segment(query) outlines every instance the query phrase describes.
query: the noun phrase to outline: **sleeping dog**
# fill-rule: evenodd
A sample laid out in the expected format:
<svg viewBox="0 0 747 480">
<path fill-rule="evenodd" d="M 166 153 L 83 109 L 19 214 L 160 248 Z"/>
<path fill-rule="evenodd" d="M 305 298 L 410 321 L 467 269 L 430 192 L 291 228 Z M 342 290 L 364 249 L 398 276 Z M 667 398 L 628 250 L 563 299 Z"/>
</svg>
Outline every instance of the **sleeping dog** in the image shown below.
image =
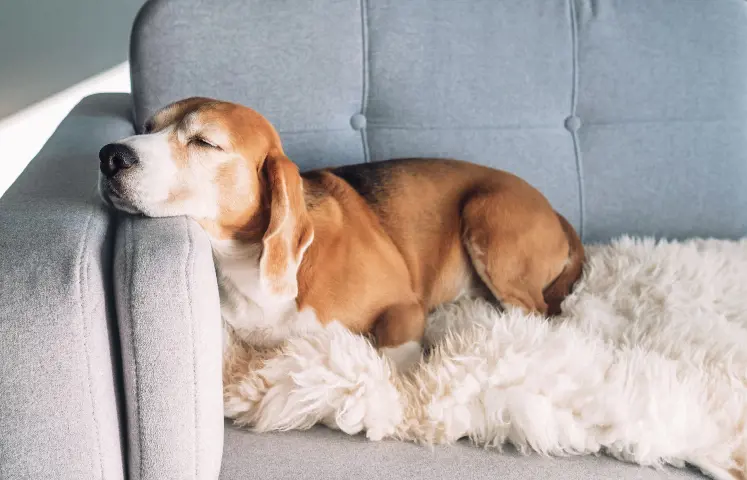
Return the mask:
<svg viewBox="0 0 747 480">
<path fill-rule="evenodd" d="M 426 316 L 431 309 L 465 295 L 478 295 L 530 312 L 555 315 L 581 273 L 585 253 L 577 233 L 538 190 L 513 174 L 466 162 L 449 159 L 399 159 L 299 173 L 297 166 L 285 155 L 278 132 L 262 115 L 245 106 L 206 98 L 188 98 L 165 107 L 147 121 L 145 132 L 104 146 L 100 152 L 100 191 L 105 201 L 119 210 L 154 217 L 186 215 L 200 224 L 210 238 L 219 280 L 222 319 L 233 334 L 256 346 L 276 346 L 291 335 L 303 334 L 336 320 L 355 332 L 372 334 L 378 348 L 403 370 L 419 358 Z"/>
</svg>

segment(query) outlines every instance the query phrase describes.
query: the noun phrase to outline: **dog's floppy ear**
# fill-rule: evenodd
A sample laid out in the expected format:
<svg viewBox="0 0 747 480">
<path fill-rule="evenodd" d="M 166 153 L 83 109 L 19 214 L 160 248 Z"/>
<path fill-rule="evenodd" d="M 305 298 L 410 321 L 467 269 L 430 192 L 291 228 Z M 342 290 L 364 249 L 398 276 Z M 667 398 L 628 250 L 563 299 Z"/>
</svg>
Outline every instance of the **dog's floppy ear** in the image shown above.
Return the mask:
<svg viewBox="0 0 747 480">
<path fill-rule="evenodd" d="M 314 230 L 305 205 L 301 179 L 298 168 L 281 151 L 273 150 L 268 155 L 263 166 L 270 197 L 270 218 L 268 227 L 262 241 L 263 247 L 260 259 L 260 284 L 264 292 L 275 297 L 295 298 L 298 294 L 297 272 L 304 254 L 313 240 Z"/>
</svg>

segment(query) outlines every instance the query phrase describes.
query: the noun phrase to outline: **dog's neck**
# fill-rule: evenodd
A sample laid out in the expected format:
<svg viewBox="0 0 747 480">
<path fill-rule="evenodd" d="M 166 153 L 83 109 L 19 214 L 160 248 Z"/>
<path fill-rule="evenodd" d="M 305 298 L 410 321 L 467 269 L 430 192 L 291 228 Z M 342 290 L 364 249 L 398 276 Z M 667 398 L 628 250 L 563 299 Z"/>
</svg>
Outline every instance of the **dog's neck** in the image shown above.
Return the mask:
<svg viewBox="0 0 747 480">
<path fill-rule="evenodd" d="M 253 243 L 232 239 L 211 239 L 218 281 L 222 320 L 231 332 L 243 341 L 260 348 L 274 348 L 296 332 L 306 331 L 316 326 L 315 317 L 311 311 L 302 316 L 295 299 L 275 297 L 264 292 L 261 287 L 259 266 L 262 249 L 261 239 Z"/>
<path fill-rule="evenodd" d="M 242 295 L 253 301 L 257 302 L 262 296 L 259 289 L 259 264 L 263 246 L 263 238 L 269 222 L 269 210 L 259 207 L 255 214 L 250 216 L 249 220 L 242 223 L 224 220 L 220 222 L 212 221 L 200 222 L 208 234 L 211 243 L 215 265 L 220 285 Z M 225 294 L 223 287 L 220 293 Z M 258 203 L 263 204 L 260 199 Z"/>
<path fill-rule="evenodd" d="M 269 223 L 270 213 L 263 195 L 257 193 L 256 198 L 248 199 L 247 206 L 243 214 L 222 215 L 219 220 L 199 220 L 200 224 L 207 233 L 211 243 L 215 265 L 219 281 L 221 285 L 231 286 L 243 295 L 253 300 L 259 296 L 259 263 L 262 250 L 262 242 Z"/>
<path fill-rule="evenodd" d="M 221 287 L 229 287 L 254 301 L 260 300 L 259 285 L 259 264 L 262 247 L 261 240 L 257 242 L 245 242 L 234 239 L 223 239 L 211 237 L 211 243 L 217 276 Z"/>
</svg>

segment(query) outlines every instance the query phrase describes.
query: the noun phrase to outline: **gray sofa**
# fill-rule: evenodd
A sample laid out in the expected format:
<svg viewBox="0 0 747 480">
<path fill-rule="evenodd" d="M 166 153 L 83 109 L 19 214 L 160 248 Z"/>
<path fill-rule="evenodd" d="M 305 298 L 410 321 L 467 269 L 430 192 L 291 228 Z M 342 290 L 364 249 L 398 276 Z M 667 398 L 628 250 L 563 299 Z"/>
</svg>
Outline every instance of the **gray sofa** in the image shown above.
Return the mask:
<svg viewBox="0 0 747 480">
<path fill-rule="evenodd" d="M 585 242 L 601 242 L 624 233 L 672 238 L 703 236 L 734 238 L 747 234 L 747 2 L 741 0 L 188 0 L 153 0 L 144 6 L 134 25 L 131 48 L 133 95 L 99 94 L 82 100 L 0 202 L 0 479 L 140 479 L 515 478 L 698 478 L 692 470 L 653 471 L 601 457 L 553 459 L 487 451 L 464 444 L 433 449 L 395 442 L 374 443 L 324 429 L 259 435 L 223 422 L 221 398 L 221 327 L 216 283 L 208 240 L 196 224 L 183 218 L 149 219 L 117 214 L 103 207 L 96 194 L 97 150 L 106 143 L 137 131 L 156 108 L 184 96 L 205 95 L 245 103 L 266 115 L 280 130 L 288 155 L 304 169 L 404 156 L 453 156 L 513 171 L 540 188 L 581 233 Z"/>
</svg>

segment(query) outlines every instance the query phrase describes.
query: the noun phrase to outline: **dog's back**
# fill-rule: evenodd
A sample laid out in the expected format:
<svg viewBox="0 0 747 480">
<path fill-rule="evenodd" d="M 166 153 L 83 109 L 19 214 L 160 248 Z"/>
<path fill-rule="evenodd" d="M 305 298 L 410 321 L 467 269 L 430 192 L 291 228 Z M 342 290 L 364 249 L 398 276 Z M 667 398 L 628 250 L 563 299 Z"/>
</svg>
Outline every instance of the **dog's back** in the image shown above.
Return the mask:
<svg viewBox="0 0 747 480">
<path fill-rule="evenodd" d="M 583 261 L 583 247 L 574 230 L 551 206 L 542 194 L 524 180 L 510 173 L 459 160 L 412 158 L 391 160 L 308 172 L 303 175 L 306 181 L 312 183 L 321 175 L 332 175 L 358 194 L 365 202 L 404 258 L 411 276 L 413 288 L 428 309 L 465 294 L 479 292 L 485 284 L 490 287 L 491 281 L 479 273 L 475 251 L 471 252 L 465 235 L 484 227 L 485 214 L 500 220 L 502 233 L 501 241 L 503 252 L 492 252 L 490 256 L 505 255 L 507 246 L 517 254 L 535 256 L 535 261 L 542 263 L 542 252 L 524 252 L 522 248 L 511 248 L 512 243 L 520 242 L 533 244 L 541 250 L 555 250 L 548 255 L 557 257 L 560 250 L 561 266 L 541 268 L 550 272 L 542 275 L 541 290 L 547 289 L 544 301 L 528 301 L 527 309 L 558 314 L 560 304 L 580 274 L 580 266 Z M 464 215 L 466 207 L 477 198 L 483 198 L 492 193 L 499 194 L 500 201 L 487 201 L 489 211 L 476 213 L 484 219 L 473 219 L 471 225 Z M 494 288 L 489 288 L 499 299 L 503 296 Z M 475 274 L 482 279 L 475 282 Z"/>
</svg>

